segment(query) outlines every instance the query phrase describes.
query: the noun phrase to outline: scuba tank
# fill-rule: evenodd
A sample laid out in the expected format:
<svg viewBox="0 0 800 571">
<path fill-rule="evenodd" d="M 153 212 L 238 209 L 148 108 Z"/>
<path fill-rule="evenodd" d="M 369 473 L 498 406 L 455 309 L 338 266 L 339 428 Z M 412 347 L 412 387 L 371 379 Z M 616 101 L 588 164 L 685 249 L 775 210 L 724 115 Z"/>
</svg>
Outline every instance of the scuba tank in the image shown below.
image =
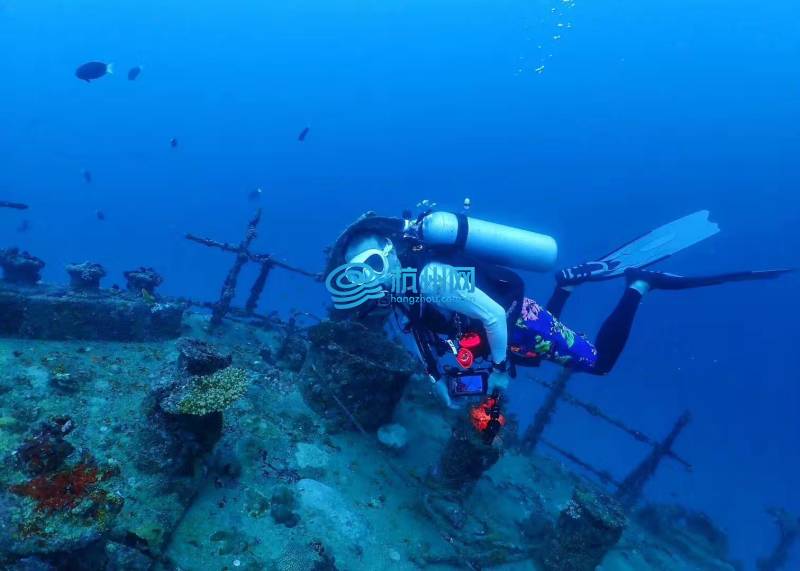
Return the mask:
<svg viewBox="0 0 800 571">
<path fill-rule="evenodd" d="M 526 230 L 447 212 L 437 211 L 425 214 L 418 223 L 419 238 L 423 244 L 433 246 L 456 247 L 475 257 L 497 265 L 539 272 L 549 271 L 553 268 L 557 255 L 557 243 L 553 237 Z"/>
</svg>

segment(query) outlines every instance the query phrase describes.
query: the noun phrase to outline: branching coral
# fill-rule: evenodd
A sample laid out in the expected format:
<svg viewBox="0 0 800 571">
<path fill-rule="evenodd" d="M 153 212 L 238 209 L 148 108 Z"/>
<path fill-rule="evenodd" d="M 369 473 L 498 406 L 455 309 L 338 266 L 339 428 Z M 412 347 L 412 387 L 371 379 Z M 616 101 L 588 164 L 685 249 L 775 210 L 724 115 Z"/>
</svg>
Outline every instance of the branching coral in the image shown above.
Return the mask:
<svg viewBox="0 0 800 571">
<path fill-rule="evenodd" d="M 222 412 L 245 393 L 249 385 L 249 379 L 247 374 L 243 369 L 229 367 L 209 375 L 197 377 L 190 389 L 178 403 L 177 409 L 182 414 L 202 416 L 215 412 Z"/>
</svg>

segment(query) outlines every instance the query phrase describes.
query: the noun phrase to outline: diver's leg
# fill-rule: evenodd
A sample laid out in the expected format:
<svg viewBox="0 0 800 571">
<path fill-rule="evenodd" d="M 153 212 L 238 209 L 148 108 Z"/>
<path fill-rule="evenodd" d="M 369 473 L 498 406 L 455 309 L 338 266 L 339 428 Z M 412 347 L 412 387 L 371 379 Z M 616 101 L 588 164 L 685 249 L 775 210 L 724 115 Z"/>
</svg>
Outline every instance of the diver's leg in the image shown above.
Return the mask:
<svg viewBox="0 0 800 571">
<path fill-rule="evenodd" d="M 546 306 L 547 311 L 557 318 L 560 318 L 563 311 L 564 306 L 571 295 L 571 294 L 575 286 L 565 286 L 557 284 Z"/>
<path fill-rule="evenodd" d="M 598 353 L 597 360 L 591 372 L 597 374 L 606 374 L 612 369 L 622 352 L 628 340 L 635 316 L 643 296 L 649 290 L 649 286 L 646 282 L 634 281 L 626 288 L 624 293 L 614 310 L 603 323 L 598 333 L 595 344 Z"/>
</svg>

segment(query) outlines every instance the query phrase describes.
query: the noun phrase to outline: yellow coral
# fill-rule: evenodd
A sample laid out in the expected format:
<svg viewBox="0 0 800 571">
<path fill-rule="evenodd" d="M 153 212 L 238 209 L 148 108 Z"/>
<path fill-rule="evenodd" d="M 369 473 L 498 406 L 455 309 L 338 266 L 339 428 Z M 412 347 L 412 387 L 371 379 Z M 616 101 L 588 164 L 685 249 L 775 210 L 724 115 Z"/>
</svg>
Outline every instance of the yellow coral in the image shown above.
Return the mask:
<svg viewBox="0 0 800 571">
<path fill-rule="evenodd" d="M 223 411 L 244 394 L 249 386 L 249 379 L 247 374 L 243 369 L 229 367 L 209 375 L 201 377 L 196 380 L 190 392 L 184 396 L 178 404 L 178 409 L 181 413 L 200 416 Z"/>
</svg>

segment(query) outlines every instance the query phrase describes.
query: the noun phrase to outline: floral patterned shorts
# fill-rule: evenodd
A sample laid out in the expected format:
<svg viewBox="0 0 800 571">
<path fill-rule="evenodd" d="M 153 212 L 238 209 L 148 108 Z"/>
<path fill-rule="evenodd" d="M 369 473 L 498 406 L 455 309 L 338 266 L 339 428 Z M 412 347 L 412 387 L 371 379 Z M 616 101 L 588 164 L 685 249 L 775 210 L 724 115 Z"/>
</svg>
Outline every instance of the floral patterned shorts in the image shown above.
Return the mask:
<svg viewBox="0 0 800 571">
<path fill-rule="evenodd" d="M 576 333 L 564 325 L 549 312 L 532 299 L 524 297 L 521 314 L 516 322 L 509 329 L 509 349 L 524 365 L 524 360 L 546 359 L 577 370 L 590 371 L 594 368 L 597 360 L 597 349 L 584 335 Z"/>
</svg>

